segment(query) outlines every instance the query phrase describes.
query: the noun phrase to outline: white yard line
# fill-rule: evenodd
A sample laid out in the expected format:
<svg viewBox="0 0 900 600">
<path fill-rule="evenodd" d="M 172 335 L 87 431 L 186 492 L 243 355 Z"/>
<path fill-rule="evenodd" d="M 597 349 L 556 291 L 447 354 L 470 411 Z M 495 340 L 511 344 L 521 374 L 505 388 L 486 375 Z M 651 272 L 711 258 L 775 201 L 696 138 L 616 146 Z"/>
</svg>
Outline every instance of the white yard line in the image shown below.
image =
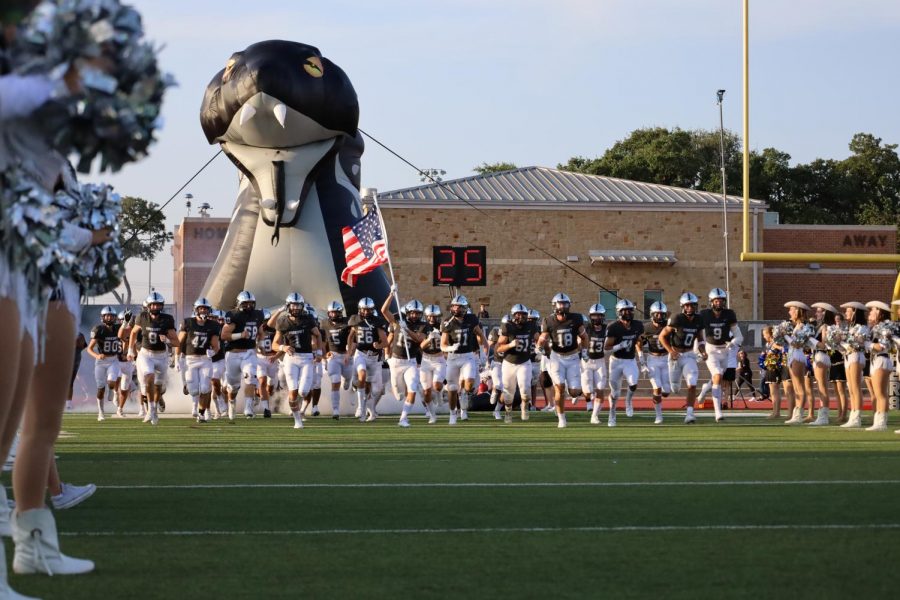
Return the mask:
<svg viewBox="0 0 900 600">
<path fill-rule="evenodd" d="M 99 485 L 99 489 L 109 490 L 198 489 L 267 489 L 356 488 L 362 489 L 369 488 L 529 488 L 544 487 L 555 488 L 594 487 L 601 488 L 624 487 L 667 487 L 690 486 L 800 486 L 833 485 L 900 485 L 900 479 L 889 480 L 739 480 L 717 481 L 643 481 L 621 482 L 397 482 L 319 483 L 220 483 L 198 484 L 167 484 Z"/>
<path fill-rule="evenodd" d="M 723 524 L 632 526 L 531 527 L 409 528 L 330 529 L 284 530 L 175 530 L 153 531 L 107 531 L 61 532 L 60 535 L 68 537 L 146 537 L 237 536 L 257 535 L 270 536 L 370 535 L 395 535 L 470 534 L 534 533 L 613 533 L 644 532 L 653 533 L 676 532 L 763 531 L 820 530 L 891 530 L 900 529 L 900 523 L 882 523 L 840 524 L 761 524 L 757 525 Z"/>
</svg>

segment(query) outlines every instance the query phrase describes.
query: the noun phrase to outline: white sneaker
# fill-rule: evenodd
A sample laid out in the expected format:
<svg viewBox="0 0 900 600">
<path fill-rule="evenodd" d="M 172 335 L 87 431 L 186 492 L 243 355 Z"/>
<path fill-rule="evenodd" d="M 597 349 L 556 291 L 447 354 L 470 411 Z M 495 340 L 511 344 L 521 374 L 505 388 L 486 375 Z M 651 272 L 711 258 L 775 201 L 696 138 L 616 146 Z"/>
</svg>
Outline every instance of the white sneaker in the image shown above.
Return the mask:
<svg viewBox="0 0 900 600">
<path fill-rule="evenodd" d="M 663 417 L 661 416 L 656 416 L 654 420 L 654 424 L 657 425 L 663 424 Z"/>
<path fill-rule="evenodd" d="M 410 423 L 406 417 L 403 418 L 398 421 L 398 426 L 405 428 L 406 428 L 410 427 Z"/>
<path fill-rule="evenodd" d="M 566 416 L 566 414 L 559 415 L 557 428 L 566 428 L 567 426 L 567 421 Z"/>
<path fill-rule="evenodd" d="M 887 417 L 886 413 L 881 413 L 875 412 L 874 418 L 873 425 L 867 428 L 866 427 L 866 431 L 887 431 Z"/>
<path fill-rule="evenodd" d="M 61 510 L 71 508 L 81 503 L 93 495 L 96 490 L 96 485 L 92 484 L 88 484 L 84 486 L 77 486 L 64 483 L 60 483 L 61 493 L 55 496 L 51 496 L 51 502 L 54 509 Z"/>
<path fill-rule="evenodd" d="M 15 544 L 15 553 L 13 561 L 13 572 L 20 574 L 42 573 L 52 575 L 81 574 L 94 570 L 94 563 L 89 560 L 73 558 L 60 552 L 58 535 L 54 518 L 50 510 L 45 508 L 25 511 L 13 514 L 13 537 Z"/>
<path fill-rule="evenodd" d="M 194 418 L 196 418 L 199 416 L 199 412 L 197 408 L 192 408 L 191 416 Z"/>
<path fill-rule="evenodd" d="M 376 421 L 378 415 L 373 411 L 368 411 L 367 409 L 367 416 L 365 420 L 367 423 Z"/>
<path fill-rule="evenodd" d="M 501 411 L 496 410 L 493 412 L 493 416 L 495 420 L 500 420 L 503 418 L 500 412 Z"/>
<path fill-rule="evenodd" d="M 616 427 L 616 415 L 614 414 L 610 414 L 608 418 L 608 422 L 607 423 L 608 427 Z"/>
<path fill-rule="evenodd" d="M 457 416 L 456 411 L 451 411 L 449 416 L 449 420 L 448 424 L 452 426 L 457 424 Z"/>
<path fill-rule="evenodd" d="M 468 414 L 467 410 L 460 410 L 460 415 L 459 419 L 462 421 L 467 421 L 468 419 Z"/>
<path fill-rule="evenodd" d="M 811 426 L 825 426 L 829 425 L 829 409 L 825 407 L 818 408 L 817 419 L 809 424 Z"/>
<path fill-rule="evenodd" d="M 437 422 L 437 418 L 436 414 L 432 413 L 431 415 L 430 413 L 428 420 L 428 424 L 434 424 Z"/>
<path fill-rule="evenodd" d="M 357 406 L 354 417 L 358 419 L 362 417 L 362 411 L 360 406 Z"/>
<path fill-rule="evenodd" d="M 861 415 L 859 410 L 851 410 L 847 422 L 839 426 L 842 428 L 861 428 Z"/>
<path fill-rule="evenodd" d="M 626 398 L 625 403 L 625 411 L 626 417 L 630 418 L 633 417 L 634 413 L 633 406 L 633 400 L 630 400 Z"/>
<path fill-rule="evenodd" d="M 792 412 L 792 417 L 788 420 L 784 423 L 790 425 L 797 424 L 801 424 L 803 421 L 803 417 L 802 412 L 800 408 L 795 407 Z"/>
<path fill-rule="evenodd" d="M 100 422 L 106 421 L 105 420 L 105 416 L 103 412 L 99 412 L 97 417 L 97 421 Z"/>
<path fill-rule="evenodd" d="M 540 412 L 551 412 L 555 411 L 555 407 L 553 404 L 549 404 L 540 410 L 542 411 Z"/>
<path fill-rule="evenodd" d="M 527 409 L 523 407 L 521 410 L 521 421 L 525 421 L 529 420 L 529 413 Z"/>
<path fill-rule="evenodd" d="M 123 408 L 119 407 L 121 408 L 117 408 L 116 415 L 117 417 L 122 418 L 126 417 L 126 415 Z"/>
<path fill-rule="evenodd" d="M 590 421 L 591 424 L 595 425 L 600 424 L 600 420 L 598 415 L 594 415 L 592 414 Z"/>
<path fill-rule="evenodd" d="M 695 416 L 691 414 L 687 414 L 684 420 L 684 424 L 695 424 L 696 420 Z"/>
<path fill-rule="evenodd" d="M 144 423 L 149 423 L 151 420 L 151 416 L 149 412 L 148 411 L 144 411 L 144 413 L 142 421 Z"/>
</svg>

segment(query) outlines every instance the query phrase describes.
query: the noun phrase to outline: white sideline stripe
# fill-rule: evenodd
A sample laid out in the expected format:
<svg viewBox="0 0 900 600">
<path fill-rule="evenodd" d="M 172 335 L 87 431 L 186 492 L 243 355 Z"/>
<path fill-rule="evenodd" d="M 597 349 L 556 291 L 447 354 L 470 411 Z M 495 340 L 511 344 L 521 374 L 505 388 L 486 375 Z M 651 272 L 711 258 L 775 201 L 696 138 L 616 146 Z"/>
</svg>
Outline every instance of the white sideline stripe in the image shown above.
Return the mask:
<svg viewBox="0 0 900 600">
<path fill-rule="evenodd" d="M 785 480 L 781 481 L 765 480 L 711 481 L 662 481 L 650 482 L 646 481 L 620 482 L 432 482 L 410 483 L 386 482 L 364 483 L 249 483 L 196 484 L 100 485 L 98 489 L 115 490 L 171 489 L 279 489 L 340 488 L 514 488 L 545 487 L 650 487 L 693 486 L 774 486 L 797 485 L 891 485 L 900 484 L 900 478 L 890 480 Z"/>
<path fill-rule="evenodd" d="M 243 530 L 237 531 L 213 530 L 125 531 L 120 532 L 100 531 L 74 532 L 63 532 L 59 534 L 68 537 L 146 537 L 161 536 L 168 537 L 221 535 L 226 536 L 266 535 L 275 536 L 298 536 L 388 534 L 453 534 L 484 533 L 578 533 L 661 532 L 684 531 L 768 531 L 791 530 L 885 530 L 900 529 L 900 523 L 864 523 L 862 524 L 774 524 L 748 525 L 732 524 L 710 525 L 610 526 L 549 527 L 421 528 L 326 529 L 294 530 Z"/>
</svg>

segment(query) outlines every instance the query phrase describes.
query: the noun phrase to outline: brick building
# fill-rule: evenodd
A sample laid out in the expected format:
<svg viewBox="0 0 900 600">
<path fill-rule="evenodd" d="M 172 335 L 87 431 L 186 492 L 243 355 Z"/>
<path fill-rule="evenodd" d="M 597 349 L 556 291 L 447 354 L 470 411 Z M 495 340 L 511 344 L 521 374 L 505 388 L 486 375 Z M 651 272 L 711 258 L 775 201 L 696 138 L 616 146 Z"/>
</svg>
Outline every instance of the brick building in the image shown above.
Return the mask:
<svg viewBox="0 0 900 600">
<path fill-rule="evenodd" d="M 175 316 L 178 320 L 191 313 L 193 303 L 198 297 L 218 254 L 228 229 L 230 219 L 224 218 L 198 217 L 194 218 L 186 218 L 175 229 L 172 247 L 173 263 L 173 291 L 175 307 Z"/>
<path fill-rule="evenodd" d="M 582 313 L 599 299 L 611 314 L 616 295 L 600 291 L 598 284 L 634 302 L 643 311 L 659 297 L 676 311 L 679 294 L 688 289 L 703 298 L 711 287 L 725 287 L 722 196 L 705 192 L 535 167 L 529 167 L 378 194 L 384 215 L 397 279 L 403 296 L 446 305 L 449 289 L 432 287 L 432 245 L 486 246 L 487 286 L 461 289 L 473 304 L 486 303 L 498 315 L 517 301 L 546 312 L 551 296 L 564 290 Z M 728 197 L 731 304 L 742 318 L 758 318 L 762 305 L 761 269 L 754 263 L 741 263 L 741 198 Z M 753 200 L 751 233 L 758 238 L 752 246 L 759 248 L 765 203 Z M 576 273 L 540 251 L 545 250 L 581 273 Z"/>
<path fill-rule="evenodd" d="M 783 319 L 787 311 L 783 306 L 788 300 L 799 300 L 809 304 L 822 300 L 836 306 L 848 301 L 861 301 L 880 300 L 889 302 L 897 276 L 897 266 L 888 264 L 842 263 L 767 263 L 763 267 L 763 284 L 765 291 L 763 319 Z M 793 225 L 767 225 L 763 232 L 763 246 L 766 252 L 866 253 L 871 254 L 891 254 L 897 251 L 897 227 L 888 226 Z"/>
</svg>

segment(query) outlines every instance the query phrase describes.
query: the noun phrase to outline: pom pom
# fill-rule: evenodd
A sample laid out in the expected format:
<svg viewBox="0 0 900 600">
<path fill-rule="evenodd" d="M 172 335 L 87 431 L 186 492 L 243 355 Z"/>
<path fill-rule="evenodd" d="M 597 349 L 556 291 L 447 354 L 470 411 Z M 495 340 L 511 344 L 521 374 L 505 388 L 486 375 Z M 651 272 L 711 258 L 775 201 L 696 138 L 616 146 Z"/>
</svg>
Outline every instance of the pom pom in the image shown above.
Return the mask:
<svg viewBox="0 0 900 600">
<path fill-rule="evenodd" d="M 89 172 L 95 159 L 100 158 L 100 170 L 118 171 L 123 165 L 144 158 L 160 124 L 160 107 L 165 90 L 174 84 L 172 77 L 159 71 L 157 64 L 158 49 L 144 39 L 140 13 L 116 0 L 48 0 L 41 4 L 23 25 L 23 29 L 8 55 L 13 71 L 22 74 L 48 74 L 54 78 L 61 78 L 73 67 L 78 69 L 83 93 L 76 97 L 60 98 L 44 107 L 42 116 L 52 143 L 61 153 L 78 155 L 78 171 Z"/>
</svg>

